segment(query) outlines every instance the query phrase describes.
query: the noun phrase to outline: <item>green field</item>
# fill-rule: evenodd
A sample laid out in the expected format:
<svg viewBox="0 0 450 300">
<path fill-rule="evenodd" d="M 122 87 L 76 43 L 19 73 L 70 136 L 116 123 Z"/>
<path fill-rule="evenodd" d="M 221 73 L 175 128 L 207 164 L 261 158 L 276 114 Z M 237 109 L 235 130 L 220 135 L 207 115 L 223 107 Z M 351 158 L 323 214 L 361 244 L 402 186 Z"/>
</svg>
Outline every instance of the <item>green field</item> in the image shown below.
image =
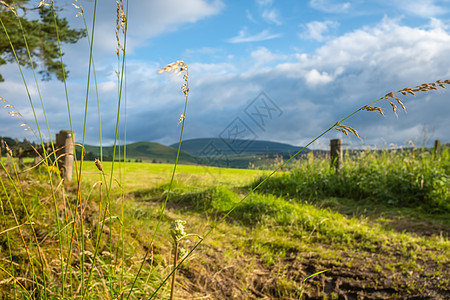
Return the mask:
<svg viewBox="0 0 450 300">
<path fill-rule="evenodd" d="M 172 240 L 169 226 L 175 220 L 184 220 L 186 233 L 207 236 L 178 269 L 174 294 L 179 299 L 300 299 L 336 299 L 343 297 L 373 299 L 403 299 L 416 296 L 443 299 L 449 296 L 449 178 L 450 158 L 446 149 L 439 159 L 425 151 L 418 150 L 414 152 L 364 152 L 347 160 L 338 174 L 330 168 L 327 160 L 315 158 L 312 153 L 297 162 L 292 171 L 280 171 L 249 195 L 250 190 L 261 182 L 270 171 L 234 169 L 179 165 L 169 196 L 168 189 L 173 167 L 169 164 L 131 163 L 114 163 L 114 176 L 109 176 L 112 162 L 103 162 L 104 177 L 92 161 L 84 161 L 81 176 L 82 195 L 77 228 L 73 231 L 74 209 L 77 199 L 77 182 L 65 183 L 64 194 L 54 173 L 52 189 L 44 166 L 8 178 L 5 173 L 1 172 L 3 213 L 0 240 L 2 259 L 0 266 L 17 280 L 15 282 L 6 272 L 0 273 L 0 290 L 4 300 L 19 295 L 24 298 L 34 290 L 34 297 L 53 299 L 51 293 L 62 293 L 62 274 L 66 274 L 64 288 L 66 297 L 77 294 L 77 289 L 87 282 L 88 274 L 93 269 L 88 299 L 114 299 L 129 292 L 132 283 L 136 280 L 130 299 L 148 298 L 170 273 L 173 265 Z M 180 241 L 180 259 L 197 244 L 200 238 L 193 235 Z M 161 208 L 168 195 L 168 202 L 154 240 L 150 246 Z M 169 281 L 158 292 L 155 299 L 167 299 L 171 290 Z M 62 269 L 59 257 L 61 251 L 72 261 Z M 54 215 L 55 207 L 60 218 L 59 236 Z M 305 278 L 320 271 L 324 272 L 303 282 Z M 106 187 L 112 185 L 109 203 Z M 234 209 L 223 222 L 219 222 L 230 210 Z M 43 272 L 39 252 L 45 263 Z M 33 222 L 34 233 L 26 220 Z M 95 269 L 91 268 L 95 256 Z M 82 239 L 85 246 L 81 252 Z"/>
<path fill-rule="evenodd" d="M 177 155 L 177 149 L 157 143 L 151 142 L 138 142 L 123 146 L 116 146 L 116 154 L 115 158 L 123 157 L 126 151 L 126 153 L 128 160 L 132 161 L 139 160 L 147 162 L 170 163 L 174 163 Z M 102 156 L 107 157 L 109 161 L 112 161 L 113 153 L 115 148 L 111 146 L 107 147 L 103 147 L 101 152 L 99 146 L 92 146 L 86 145 L 85 148 L 88 160 L 93 160 Z M 198 159 L 185 151 L 181 151 L 179 159 L 179 163 L 190 164 L 196 164 Z"/>
</svg>

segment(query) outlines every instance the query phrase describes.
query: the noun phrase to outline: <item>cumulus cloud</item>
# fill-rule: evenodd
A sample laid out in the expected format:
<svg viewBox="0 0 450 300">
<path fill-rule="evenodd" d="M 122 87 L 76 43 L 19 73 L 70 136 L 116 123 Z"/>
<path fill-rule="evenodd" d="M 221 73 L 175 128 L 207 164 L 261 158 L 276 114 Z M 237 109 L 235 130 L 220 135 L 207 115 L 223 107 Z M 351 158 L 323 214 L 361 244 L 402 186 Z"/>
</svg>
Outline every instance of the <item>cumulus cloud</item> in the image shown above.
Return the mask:
<svg viewBox="0 0 450 300">
<path fill-rule="evenodd" d="M 339 25 L 339 23 L 334 21 L 329 20 L 321 22 L 319 21 L 313 21 L 301 26 L 303 28 L 303 32 L 298 35 L 302 38 L 315 40 L 321 42 L 331 37 L 325 34 L 327 34 L 330 30 L 331 29 L 336 29 Z"/>
<path fill-rule="evenodd" d="M 247 56 L 234 61 L 226 58 L 226 51 L 218 53 L 225 59 L 207 63 L 199 59 L 189 63 L 190 73 L 188 110 L 186 116 L 185 138 L 217 137 L 232 120 L 239 117 L 254 131 L 258 138 L 303 145 L 328 128 L 341 118 L 362 106 L 392 91 L 439 79 L 450 79 L 450 36 L 444 24 L 436 19 L 431 20 L 428 26 L 410 27 L 385 17 L 380 23 L 373 27 L 363 27 L 337 37 L 330 38 L 319 48 L 312 52 L 279 53 L 268 46 L 249 48 Z M 162 66 L 161 62 L 129 59 L 127 67 L 127 141 L 147 140 L 174 143 L 179 133 L 178 119 L 184 108 L 184 96 L 181 90 L 182 78 L 171 74 L 157 75 L 156 70 Z M 400 144 L 421 134 L 425 123 L 430 128 L 436 127 L 433 137 L 448 141 L 450 124 L 448 105 L 449 91 L 442 90 L 414 96 L 402 97 L 409 113 L 399 112 L 397 117 L 391 112 L 389 102 L 379 103 L 386 112 L 385 118 L 376 113 L 360 112 L 344 123 L 357 129 L 365 143 L 382 145 L 386 142 Z M 111 141 L 114 136 L 114 117 L 118 105 L 113 71 L 115 66 L 102 64 L 99 72 L 102 78 L 100 101 L 104 142 Z M 41 86 L 52 128 L 56 131 L 69 128 L 63 84 L 56 82 L 43 82 Z M 265 92 L 283 112 L 282 117 L 271 122 L 262 130 L 243 112 L 261 92 Z M 25 112 L 29 104 L 26 93 L 20 87 L 20 77 L 8 64 L 1 72 L 11 74 L 1 86 L 3 99 L 14 100 L 14 106 Z M 82 132 L 85 93 L 85 81 L 74 81 L 69 84 L 70 97 L 75 132 Z M 88 110 L 88 144 L 98 144 L 98 120 L 95 94 L 92 88 Z M 20 126 L 12 126 L 7 113 L 3 111 L 5 117 L 0 117 L 0 136 L 11 135 L 22 137 Z M 234 42 L 255 41 L 272 36 L 269 32 L 253 36 L 244 31 Z M 197 50 L 199 54 L 215 54 L 217 49 L 205 47 Z M 329 139 L 340 135 L 333 131 L 322 143 L 326 148 Z M 32 123 L 32 115 L 25 113 L 26 118 Z M 351 138 L 350 143 L 360 144 L 359 140 Z M 251 68 L 256 64 L 265 68 Z"/>
<path fill-rule="evenodd" d="M 255 61 L 255 66 L 265 65 L 264 64 L 278 60 L 286 59 L 286 55 L 278 55 L 271 52 L 271 51 L 264 47 L 260 47 L 250 53 L 251 58 Z"/>
<path fill-rule="evenodd" d="M 313 69 L 311 70 L 305 74 L 305 77 L 307 85 L 315 87 L 315 86 L 328 83 L 332 81 L 333 77 L 328 74 L 329 73 L 325 72 L 320 73 L 317 69 Z"/>
<path fill-rule="evenodd" d="M 306 143 L 341 118 L 371 101 L 375 100 L 389 92 L 431 81 L 450 78 L 450 71 L 447 67 L 450 63 L 450 57 L 445 54 L 450 52 L 450 34 L 435 24 L 432 28 L 413 28 L 399 24 L 397 21 L 385 18 L 376 27 L 365 27 L 330 40 L 312 54 L 298 53 L 296 62 L 282 62 L 271 68 L 249 70 L 240 76 L 236 74 L 222 79 L 216 78 L 214 84 L 225 90 L 236 91 L 235 87 L 254 87 L 245 91 L 239 89 L 235 96 L 243 100 L 242 109 L 257 95 L 259 89 L 265 91 L 284 112 L 282 120 L 278 120 L 276 126 L 269 128 L 258 137 L 296 144 Z M 407 140 L 416 138 L 425 125 L 435 127 L 434 136 L 446 140 L 450 138 L 446 130 L 450 125 L 448 118 L 448 91 L 442 91 L 403 98 L 409 114 L 400 111 L 398 119 L 393 113 L 388 101 L 379 103 L 386 112 L 386 117 L 370 112 L 362 112 L 345 122 L 358 130 L 366 143 L 373 144 L 383 147 L 386 141 L 403 145 Z M 252 57 L 266 57 L 272 60 L 273 54 L 267 49 L 259 48 L 251 53 Z M 213 97 L 218 103 L 226 103 L 234 97 L 231 93 L 223 97 L 219 93 Z M 199 118 L 213 122 L 204 112 Z M 228 113 L 238 115 L 241 111 L 231 109 Z M 361 141 L 354 139 L 352 143 L 359 145 Z M 213 78 L 207 78 L 204 83 L 211 82 Z M 330 136 L 340 136 L 337 132 Z M 221 126 L 216 125 L 218 133 Z M 219 119 L 216 123 L 224 122 Z"/>
</svg>

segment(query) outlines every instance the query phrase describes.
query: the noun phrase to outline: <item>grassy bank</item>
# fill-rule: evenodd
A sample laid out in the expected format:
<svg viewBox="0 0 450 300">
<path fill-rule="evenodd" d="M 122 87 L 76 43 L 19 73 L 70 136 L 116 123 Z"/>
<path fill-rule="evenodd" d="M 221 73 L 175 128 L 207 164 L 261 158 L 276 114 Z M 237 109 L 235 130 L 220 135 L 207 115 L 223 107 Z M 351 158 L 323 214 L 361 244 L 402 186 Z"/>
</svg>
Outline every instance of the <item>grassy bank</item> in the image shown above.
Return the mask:
<svg viewBox="0 0 450 300">
<path fill-rule="evenodd" d="M 348 162 L 339 175 L 329 170 L 328 161 L 311 158 L 300 163 L 294 171 L 281 173 L 269 181 L 260 192 L 254 193 L 233 210 L 225 222 L 220 224 L 178 271 L 175 295 L 179 298 L 202 297 L 213 299 L 239 298 L 243 299 L 270 298 L 299 299 L 301 292 L 304 298 L 336 298 L 351 295 L 370 298 L 403 298 L 421 295 L 444 298 L 449 295 L 448 240 L 449 224 L 444 205 L 431 210 L 416 201 L 405 206 L 403 200 L 394 204 L 376 194 L 365 197 L 354 197 L 352 192 L 333 195 L 332 185 L 343 185 L 341 176 L 356 173 L 349 168 L 357 167 L 361 174 L 371 174 L 375 164 L 407 164 L 403 153 L 391 154 L 382 162 L 375 154 L 365 153 L 364 162 Z M 85 247 L 84 252 L 84 269 L 91 270 L 99 229 L 103 232 L 89 290 L 89 299 L 117 298 L 129 290 L 146 252 L 150 250 L 130 298 L 137 299 L 151 295 L 172 269 L 172 241 L 169 227 L 172 221 L 179 219 L 186 221 L 185 232 L 202 235 L 247 193 L 250 186 L 258 182 L 261 171 L 180 166 L 160 227 L 151 247 L 150 242 L 167 191 L 172 165 L 133 163 L 122 164 L 113 176 L 122 177 L 122 185 L 115 184 L 108 214 L 99 225 L 99 213 L 106 204 L 98 195 L 100 173 L 93 163 L 85 163 L 83 173 L 84 183 L 82 200 Z M 3 256 L 0 266 L 14 276 L 14 281 L 4 271 L 0 277 L 2 296 L 27 298 L 19 283 L 35 298 L 55 298 L 62 293 L 61 277 L 64 272 L 59 258 L 57 225 L 52 217 L 51 190 L 42 167 L 20 175 L 21 198 L 13 194 L 4 173 L 1 177 L 5 187 L 2 193 L 3 204 L 2 227 L 8 229 L 0 235 Z M 73 239 L 72 257 L 66 273 L 65 296 L 76 295 L 81 286 L 81 253 L 77 247 L 81 237 L 79 233 L 72 236 L 69 229 L 74 218 L 77 189 L 75 183 L 66 187 L 65 202 L 57 206 L 61 221 L 63 253 L 68 252 Z M 448 157 L 445 153 L 440 160 L 429 160 L 429 174 L 445 174 L 441 179 L 448 185 Z M 409 156 L 409 164 L 421 171 L 426 155 Z M 193 236 L 181 242 L 181 258 L 197 241 L 198 237 Z M 378 177 L 371 182 L 372 189 L 384 191 L 386 182 Z M 167 283 L 158 295 L 160 299 L 168 298 L 170 289 Z M 391 172 L 390 180 L 405 180 L 404 173 Z M 415 189 L 406 189 L 404 197 L 415 197 Z M 324 270 L 325 272 L 302 283 L 307 276 Z M 43 266 L 52 270 L 43 277 L 40 270 Z M 123 222 L 118 216 L 123 206 Z M 12 216 L 13 210 L 18 221 L 20 228 Z M 31 220 L 34 230 L 26 223 Z"/>
</svg>

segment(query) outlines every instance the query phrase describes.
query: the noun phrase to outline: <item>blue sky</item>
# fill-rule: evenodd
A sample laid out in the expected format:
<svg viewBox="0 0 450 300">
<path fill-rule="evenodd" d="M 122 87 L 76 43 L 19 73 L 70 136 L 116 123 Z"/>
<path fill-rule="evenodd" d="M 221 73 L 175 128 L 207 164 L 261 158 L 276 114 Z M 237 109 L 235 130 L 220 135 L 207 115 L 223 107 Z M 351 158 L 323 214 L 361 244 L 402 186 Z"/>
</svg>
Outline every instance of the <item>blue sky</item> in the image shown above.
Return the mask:
<svg viewBox="0 0 450 300">
<path fill-rule="evenodd" d="M 168 144 L 177 142 L 181 126 L 177 123 L 185 103 L 181 88 L 182 78 L 166 74 L 158 75 L 156 70 L 176 60 L 183 60 L 189 65 L 190 83 L 189 103 L 186 117 L 185 138 L 221 137 L 240 126 L 247 130 L 240 138 L 264 139 L 298 145 L 304 145 L 346 115 L 389 92 L 441 79 L 450 79 L 450 0 L 344 1 L 323 0 L 295 1 L 257 0 L 253 1 L 185 0 L 147 1 L 132 0 L 129 9 L 126 88 L 127 142 L 152 141 Z M 450 142 L 450 93 L 446 90 L 402 97 L 408 112 L 398 111 L 398 118 L 392 111 L 387 101 L 380 104 L 385 112 L 384 117 L 374 112 L 361 112 L 344 123 L 359 131 L 361 138 L 346 137 L 335 130 L 314 144 L 312 148 L 326 148 L 331 138 L 343 137 L 346 144 L 354 146 L 369 145 L 380 147 L 395 145 L 419 144 L 425 139 L 429 144 L 435 139 Z M 115 1 L 99 1 L 94 42 L 94 58 L 99 86 L 103 142 L 110 145 L 113 141 L 117 99 L 115 18 L 116 10 Z M 74 45 L 64 45 L 64 60 L 70 71 L 68 84 L 73 126 L 80 139 L 83 125 L 88 59 L 88 47 L 86 39 Z M 63 84 L 53 79 L 48 82 L 39 82 L 52 134 L 69 127 Z M 0 67 L 6 81 L 0 84 L 0 95 L 22 115 L 31 127 L 36 128 L 25 91 L 15 64 Z M 95 89 L 91 85 L 87 120 L 86 143 L 99 144 L 99 126 Z M 12 121 L 5 107 L 0 116 L 0 135 L 33 139 L 29 132 L 24 132 L 20 120 Z M 70 1 L 55 1 L 73 27 L 82 27 L 82 21 Z M 36 103 L 39 120 L 44 121 L 36 89 L 27 70 L 32 98 Z M 88 21 L 92 19 L 93 1 L 81 1 Z M 124 121 L 124 105 L 120 116 Z"/>
</svg>

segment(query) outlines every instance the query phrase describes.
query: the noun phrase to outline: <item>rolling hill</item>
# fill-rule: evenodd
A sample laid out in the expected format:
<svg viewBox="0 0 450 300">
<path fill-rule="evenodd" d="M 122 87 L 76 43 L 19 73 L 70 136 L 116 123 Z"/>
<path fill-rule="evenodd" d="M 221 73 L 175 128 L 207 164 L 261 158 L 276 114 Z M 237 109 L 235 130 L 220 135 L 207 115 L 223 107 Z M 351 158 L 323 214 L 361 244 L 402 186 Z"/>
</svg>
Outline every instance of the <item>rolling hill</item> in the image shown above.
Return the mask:
<svg viewBox="0 0 450 300">
<path fill-rule="evenodd" d="M 138 159 L 144 161 L 151 162 L 174 163 L 176 157 L 177 149 L 154 142 L 138 142 L 136 143 L 128 144 L 126 147 L 126 151 L 127 159 L 134 160 Z M 192 155 L 184 151 L 181 151 L 179 161 L 179 163 L 186 164 L 197 164 L 196 158 Z M 92 156 L 99 157 L 100 155 L 100 147 L 86 145 L 87 157 L 89 160 Z M 112 158 L 113 150 L 113 146 L 108 147 L 103 147 L 103 156 Z M 124 148 L 123 146 L 116 148 L 116 157 L 120 151 L 123 155 Z"/>
<path fill-rule="evenodd" d="M 229 157 L 235 157 L 258 156 L 265 155 L 272 156 L 276 154 L 287 155 L 296 153 L 301 147 L 294 146 L 287 144 L 268 141 L 256 141 L 240 140 L 236 139 L 229 143 L 222 139 L 218 138 L 201 138 L 197 139 L 183 140 L 181 149 L 193 155 L 201 157 L 210 156 L 216 156 L 220 153 Z M 170 147 L 177 148 L 179 144 L 174 144 Z M 213 154 L 215 150 L 217 154 Z"/>
<path fill-rule="evenodd" d="M 272 160 L 275 156 L 281 156 L 286 159 L 298 151 L 301 148 L 287 144 L 267 141 L 258 141 L 234 140 L 232 145 L 228 145 L 222 139 L 216 138 L 203 138 L 183 141 L 182 144 L 179 163 L 184 164 L 189 164 L 206 165 L 219 167 L 246 168 L 258 166 L 266 164 Z M 136 143 L 128 144 L 126 148 L 127 154 L 127 160 L 141 160 L 146 162 L 169 163 L 174 163 L 175 161 L 178 144 L 167 146 L 153 142 L 138 142 Z M 86 145 L 86 160 L 93 160 L 101 155 L 99 146 L 92 146 Z M 104 160 L 112 160 L 113 147 L 103 147 L 103 154 Z M 116 148 L 116 158 L 119 152 L 123 154 L 123 146 Z"/>
</svg>

